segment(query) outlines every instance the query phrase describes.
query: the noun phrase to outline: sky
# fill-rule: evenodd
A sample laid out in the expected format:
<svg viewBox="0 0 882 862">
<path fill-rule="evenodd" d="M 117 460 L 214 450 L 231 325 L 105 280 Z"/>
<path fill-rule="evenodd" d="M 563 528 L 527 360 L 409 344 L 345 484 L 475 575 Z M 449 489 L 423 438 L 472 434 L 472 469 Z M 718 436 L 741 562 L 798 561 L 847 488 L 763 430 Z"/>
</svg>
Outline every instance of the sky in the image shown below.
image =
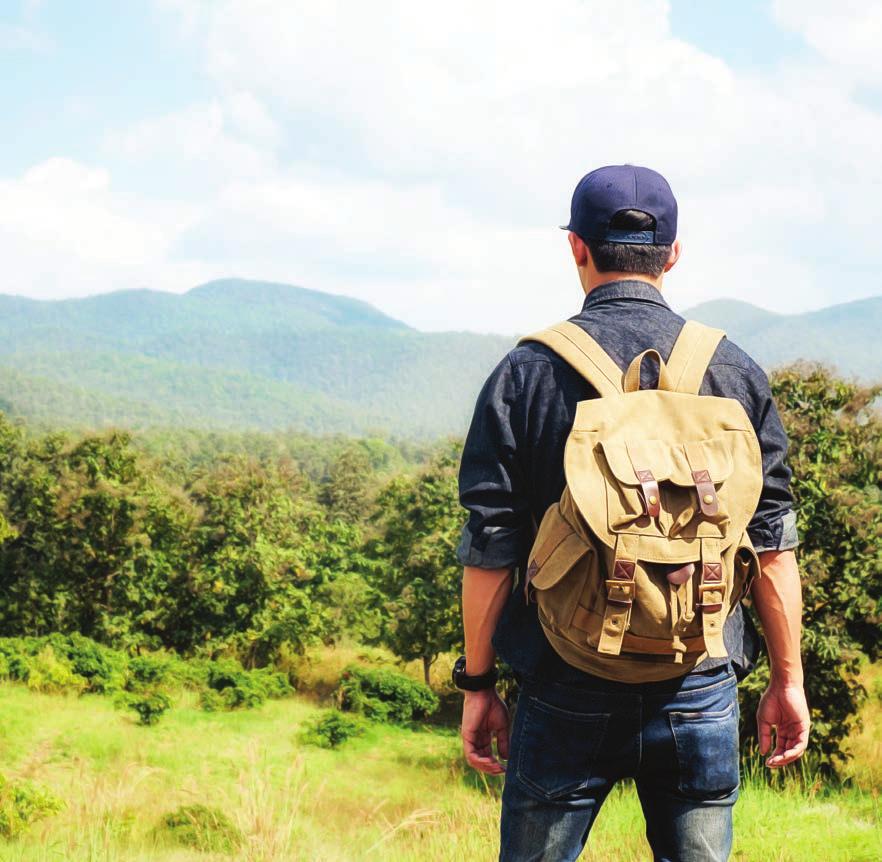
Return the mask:
<svg viewBox="0 0 882 862">
<path fill-rule="evenodd" d="M 573 187 L 583 174 L 600 165 L 626 162 L 651 166 L 668 177 L 679 203 L 683 257 L 664 282 L 667 299 L 678 310 L 715 298 L 735 297 L 778 312 L 799 312 L 882 293 L 882 262 L 878 252 L 882 178 L 882 3 L 848 0 L 669 0 L 414 3 L 274 0 L 0 0 L 0 292 L 54 299 L 141 287 L 180 292 L 214 278 L 231 276 L 278 281 L 360 298 L 420 329 L 513 333 L 533 330 L 578 311 L 581 292 L 564 231 Z"/>
</svg>

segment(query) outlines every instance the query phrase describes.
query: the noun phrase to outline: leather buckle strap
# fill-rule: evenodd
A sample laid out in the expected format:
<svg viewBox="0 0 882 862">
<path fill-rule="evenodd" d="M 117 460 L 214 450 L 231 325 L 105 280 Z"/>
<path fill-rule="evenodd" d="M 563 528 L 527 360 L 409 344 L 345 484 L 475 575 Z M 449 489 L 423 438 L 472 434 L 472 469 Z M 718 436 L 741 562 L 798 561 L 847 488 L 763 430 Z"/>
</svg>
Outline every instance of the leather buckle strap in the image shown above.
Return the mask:
<svg viewBox="0 0 882 862">
<path fill-rule="evenodd" d="M 602 626 L 597 647 L 598 652 L 610 655 L 619 655 L 622 650 L 622 640 L 630 621 L 630 615 L 636 589 L 635 577 L 640 537 L 627 534 L 619 534 L 616 539 L 615 556 L 611 577 L 606 580 L 607 594 Z"/>
<path fill-rule="evenodd" d="M 697 491 L 699 504 L 702 512 L 705 516 L 712 516 L 718 513 L 719 505 L 715 487 L 711 479 L 709 471 L 705 470 L 692 470 L 692 477 Z"/>
<path fill-rule="evenodd" d="M 635 475 L 640 483 L 644 508 L 647 515 L 654 518 L 660 517 L 660 495 L 658 483 L 651 470 L 635 469 Z"/>
<path fill-rule="evenodd" d="M 723 639 L 722 632 L 724 620 L 723 613 L 726 585 L 723 578 L 723 569 L 718 540 L 703 538 L 701 542 L 701 553 L 702 561 L 701 578 L 698 588 L 701 604 L 703 633 L 707 650 L 709 656 L 723 658 L 728 655 Z"/>
</svg>

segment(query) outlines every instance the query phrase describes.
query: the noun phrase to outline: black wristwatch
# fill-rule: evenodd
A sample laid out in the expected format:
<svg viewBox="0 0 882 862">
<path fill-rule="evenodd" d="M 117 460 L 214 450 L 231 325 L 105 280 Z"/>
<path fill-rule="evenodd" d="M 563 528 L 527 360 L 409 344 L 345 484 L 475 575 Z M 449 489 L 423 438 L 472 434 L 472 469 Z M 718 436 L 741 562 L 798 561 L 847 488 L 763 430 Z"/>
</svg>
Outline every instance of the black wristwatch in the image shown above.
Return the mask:
<svg viewBox="0 0 882 862">
<path fill-rule="evenodd" d="M 456 661 L 453 667 L 452 676 L 453 684 L 459 689 L 465 691 L 478 691 L 494 687 L 498 678 L 498 674 L 495 666 L 483 674 L 470 676 L 466 672 L 466 660 L 465 656 L 460 656 Z"/>
</svg>

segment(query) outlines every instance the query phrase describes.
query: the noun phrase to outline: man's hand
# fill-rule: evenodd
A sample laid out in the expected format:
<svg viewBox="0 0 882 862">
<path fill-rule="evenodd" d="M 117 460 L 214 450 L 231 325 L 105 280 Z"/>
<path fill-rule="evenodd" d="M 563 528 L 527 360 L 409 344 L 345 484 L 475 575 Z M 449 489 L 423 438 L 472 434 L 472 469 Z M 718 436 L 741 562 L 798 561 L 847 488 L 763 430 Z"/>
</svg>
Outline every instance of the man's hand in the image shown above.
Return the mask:
<svg viewBox="0 0 882 862">
<path fill-rule="evenodd" d="M 768 767 L 775 768 L 781 767 L 798 759 L 805 751 L 807 746 L 810 726 L 810 718 L 804 691 L 802 685 L 777 683 L 773 680 L 761 698 L 757 712 L 757 723 L 760 754 L 765 755 L 771 746 L 773 725 L 776 731 L 775 749 L 765 762 Z"/>
<path fill-rule="evenodd" d="M 493 754 L 492 740 L 495 736 L 498 758 L 507 759 L 509 751 L 509 716 L 507 708 L 495 689 L 491 688 L 475 692 L 464 692 L 464 699 L 461 732 L 465 757 L 470 766 L 482 772 L 493 775 L 505 773 L 505 768 Z"/>
</svg>

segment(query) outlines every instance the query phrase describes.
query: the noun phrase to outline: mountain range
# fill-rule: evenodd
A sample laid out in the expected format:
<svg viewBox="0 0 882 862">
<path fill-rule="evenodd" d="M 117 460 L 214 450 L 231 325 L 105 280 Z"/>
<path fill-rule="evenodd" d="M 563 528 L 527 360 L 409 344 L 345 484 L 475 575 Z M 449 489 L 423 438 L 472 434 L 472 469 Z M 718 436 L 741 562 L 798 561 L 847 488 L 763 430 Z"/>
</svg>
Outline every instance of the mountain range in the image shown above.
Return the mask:
<svg viewBox="0 0 882 862">
<path fill-rule="evenodd" d="M 515 337 L 458 332 L 428 333 L 415 330 L 362 301 L 281 284 L 231 279 L 211 282 L 180 295 L 148 290 L 130 290 L 78 299 L 42 301 L 0 294 L 0 410 L 42 425 L 272 429 L 292 428 L 315 433 L 383 434 L 417 439 L 464 432 L 479 385 L 515 341 Z M 849 376 L 882 379 L 882 353 L 877 344 L 882 326 L 882 296 L 797 315 L 779 315 L 733 299 L 707 302 L 683 313 L 724 330 L 768 369 L 798 359 L 821 361 Z"/>
</svg>

